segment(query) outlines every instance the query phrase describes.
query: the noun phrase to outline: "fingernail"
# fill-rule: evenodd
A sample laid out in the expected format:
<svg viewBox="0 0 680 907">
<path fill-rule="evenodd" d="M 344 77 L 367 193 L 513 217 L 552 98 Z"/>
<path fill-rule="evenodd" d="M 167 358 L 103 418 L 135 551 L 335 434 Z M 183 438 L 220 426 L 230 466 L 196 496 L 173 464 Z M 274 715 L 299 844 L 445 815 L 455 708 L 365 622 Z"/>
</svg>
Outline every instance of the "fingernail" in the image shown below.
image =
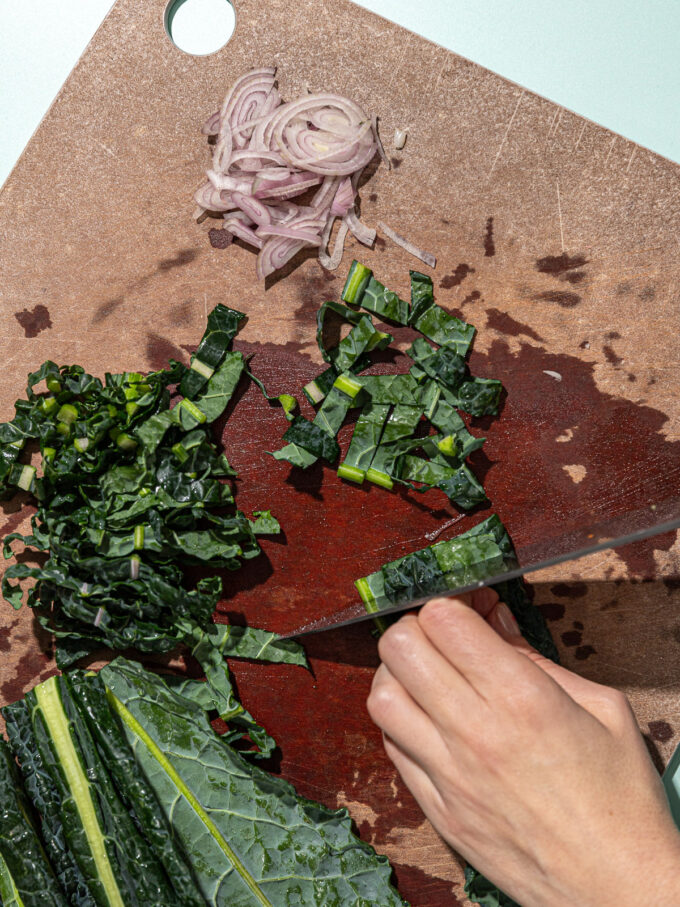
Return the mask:
<svg viewBox="0 0 680 907">
<path fill-rule="evenodd" d="M 514 616 L 506 604 L 501 602 L 496 607 L 495 612 L 495 616 L 502 630 L 507 634 L 515 636 L 520 634 L 519 626 Z"/>
</svg>

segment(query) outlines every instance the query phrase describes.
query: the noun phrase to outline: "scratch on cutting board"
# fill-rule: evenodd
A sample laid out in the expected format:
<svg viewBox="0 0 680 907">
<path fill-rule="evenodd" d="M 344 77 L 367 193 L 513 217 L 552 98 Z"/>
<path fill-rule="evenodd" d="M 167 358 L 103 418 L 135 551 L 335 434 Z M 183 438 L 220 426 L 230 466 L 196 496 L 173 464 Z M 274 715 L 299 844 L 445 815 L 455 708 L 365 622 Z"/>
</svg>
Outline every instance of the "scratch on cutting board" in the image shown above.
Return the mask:
<svg viewBox="0 0 680 907">
<path fill-rule="evenodd" d="M 612 152 L 618 136 L 614 136 L 611 143 L 610 148 L 604 162 L 605 164 L 607 163 Z"/>
<path fill-rule="evenodd" d="M 406 42 L 401 56 L 398 63 L 394 69 L 393 68 L 392 74 L 388 83 L 387 88 L 388 90 L 391 87 L 398 73 L 401 69 L 404 60 L 406 56 L 410 46 L 413 35 L 410 33 Z"/>
<path fill-rule="evenodd" d="M 97 144 L 108 153 L 108 154 L 113 157 L 117 157 L 114 151 L 106 145 L 100 141 L 97 140 Z"/>
<path fill-rule="evenodd" d="M 556 111 L 552 121 L 550 127 L 548 135 L 549 138 L 556 134 L 561 118 L 564 108 L 560 106 Z"/>
<path fill-rule="evenodd" d="M 441 75 L 448 63 L 448 54 L 445 55 L 441 65 L 438 69 L 436 79 L 434 79 L 434 85 L 431 89 L 430 87 L 433 81 L 435 69 L 434 65 L 429 68 L 432 70 L 432 75 L 424 92 L 424 97 L 430 97 L 436 92 Z M 433 64 L 436 59 L 437 52 L 441 49 L 435 47 L 435 53 L 433 56 Z"/>
<path fill-rule="evenodd" d="M 446 68 L 448 63 L 448 59 L 446 57 L 443 61 L 438 73 L 432 92 L 434 95 L 437 91 L 441 77 Z"/>
<path fill-rule="evenodd" d="M 585 122 L 584 122 L 578 138 L 574 147 L 574 151 L 576 151 L 577 150 L 579 146 L 585 131 L 587 125 L 587 121 Z"/>
<path fill-rule="evenodd" d="M 508 123 L 496 155 L 489 171 L 488 176 L 490 177 L 497 163 L 508 136 L 511 127 L 519 108 L 521 101 L 525 93 L 523 90 L 519 96 L 513 113 Z"/>
<path fill-rule="evenodd" d="M 548 132 L 548 137 L 549 139 L 552 135 L 554 124 L 559 112 L 560 112 L 560 108 L 558 107 L 555 111 L 555 112 L 551 121 Z"/>
<path fill-rule="evenodd" d="M 556 184 L 557 192 L 557 196 L 558 212 L 560 229 L 561 241 L 561 250 L 563 254 L 565 251 L 564 235 L 563 226 L 563 220 L 561 207 L 561 203 L 559 181 L 557 181 Z"/>
<path fill-rule="evenodd" d="M 634 147 L 629 161 L 626 170 L 627 174 L 630 170 L 634 158 L 636 154 L 637 149 L 638 148 Z"/>
</svg>

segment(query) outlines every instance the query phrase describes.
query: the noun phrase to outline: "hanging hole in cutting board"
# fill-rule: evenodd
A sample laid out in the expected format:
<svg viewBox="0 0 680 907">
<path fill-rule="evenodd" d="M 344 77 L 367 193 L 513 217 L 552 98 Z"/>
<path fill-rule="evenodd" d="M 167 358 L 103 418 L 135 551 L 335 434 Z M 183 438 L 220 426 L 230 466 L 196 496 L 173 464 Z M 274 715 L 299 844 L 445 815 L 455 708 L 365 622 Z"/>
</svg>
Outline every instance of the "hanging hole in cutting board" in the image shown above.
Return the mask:
<svg viewBox="0 0 680 907">
<path fill-rule="evenodd" d="M 170 0 L 165 10 L 164 21 L 166 33 L 175 46 L 187 54 L 202 56 L 214 53 L 224 47 L 233 34 L 235 26 L 235 11 L 229 0 Z"/>
</svg>

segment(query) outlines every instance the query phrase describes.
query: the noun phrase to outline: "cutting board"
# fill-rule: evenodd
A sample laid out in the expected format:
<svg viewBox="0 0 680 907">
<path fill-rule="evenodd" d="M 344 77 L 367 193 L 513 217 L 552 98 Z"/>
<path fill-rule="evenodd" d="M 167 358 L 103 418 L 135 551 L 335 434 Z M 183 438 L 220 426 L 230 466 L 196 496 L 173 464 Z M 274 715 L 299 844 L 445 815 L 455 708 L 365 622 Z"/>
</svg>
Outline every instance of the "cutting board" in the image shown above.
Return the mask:
<svg viewBox="0 0 680 907">
<path fill-rule="evenodd" d="M 676 489 L 680 464 L 680 398 L 677 394 L 680 213 L 680 170 L 676 165 L 344 0 L 236 0 L 236 31 L 225 49 L 204 58 L 179 52 L 163 31 L 164 0 L 118 0 L 60 93 L 0 195 L 1 418 L 8 419 L 29 371 L 47 358 L 81 365 L 94 373 L 162 367 L 170 356 L 188 362 L 212 306 L 221 301 L 247 312 L 249 319 L 237 342 L 272 392 L 295 392 L 321 368 L 314 338 L 314 312 L 325 298 L 338 298 L 348 263 L 360 256 L 389 287 L 405 295 L 412 258 L 380 239 L 372 252 L 350 241 L 339 272 L 324 272 L 313 256 L 304 255 L 264 286 L 255 280 L 253 254 L 241 246 L 213 249 L 207 235 L 212 223 L 195 224 L 191 196 L 209 162 L 209 150 L 198 128 L 237 76 L 254 65 L 277 65 L 282 96 L 291 98 L 308 88 L 336 90 L 377 114 L 393 168 L 378 167 L 361 191 L 361 213 L 367 223 L 383 220 L 438 256 L 435 283 L 438 302 L 473 322 L 479 330 L 470 364 L 474 373 L 502 378 L 509 394 L 500 418 L 472 424 L 489 439 L 474 464 L 500 516 L 518 541 L 555 533 L 555 523 L 594 499 L 602 510 L 647 504 L 649 464 Z M 227 454 L 239 472 L 238 503 L 245 510 L 271 507 L 286 530 L 282 539 L 265 542 L 263 558 L 225 579 L 226 593 L 217 615 L 283 631 L 350 600 L 353 579 L 410 550 L 425 546 L 444 522 L 458 516 L 437 493 L 417 496 L 343 484 L 329 467 L 299 472 L 269 458 L 286 426 L 280 416 L 250 387 L 221 431 Z M 362 836 L 392 859 L 401 893 L 416 907 L 463 904 L 461 862 L 441 843 L 396 775 L 363 708 L 377 658 L 373 637 L 363 626 L 309 640 L 312 671 L 244 664 L 235 669 L 243 700 L 280 741 L 282 754 L 275 768 L 306 796 L 349 808 Z M 628 692 L 658 764 L 667 759 L 680 732 L 680 550 L 674 534 L 543 572 L 533 582 L 535 602 L 548 618 L 566 666 Z M 48 640 L 37 633 L 30 611 L 13 612 L 0 610 L 0 700 L 9 702 L 54 671 Z M 26 527 L 31 509 L 18 499 L 0 509 L 0 534 Z M 404 151 L 391 151 L 395 128 L 409 130 Z M 446 530 L 451 535 L 482 519 L 484 510 Z"/>
</svg>

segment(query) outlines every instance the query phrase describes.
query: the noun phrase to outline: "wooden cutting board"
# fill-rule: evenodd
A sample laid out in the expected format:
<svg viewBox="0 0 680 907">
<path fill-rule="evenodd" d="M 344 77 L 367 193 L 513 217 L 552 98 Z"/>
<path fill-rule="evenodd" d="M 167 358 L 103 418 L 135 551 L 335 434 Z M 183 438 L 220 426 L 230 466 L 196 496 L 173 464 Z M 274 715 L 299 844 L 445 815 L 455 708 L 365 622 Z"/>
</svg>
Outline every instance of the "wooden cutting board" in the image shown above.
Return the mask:
<svg viewBox="0 0 680 907">
<path fill-rule="evenodd" d="M 380 239 L 373 253 L 349 241 L 342 268 L 332 275 L 305 255 L 281 278 L 257 284 L 252 254 L 244 248 L 212 249 L 206 224 L 192 221 L 192 197 L 210 157 L 199 127 L 237 76 L 252 66 L 277 64 L 283 97 L 293 97 L 308 88 L 336 90 L 378 114 L 393 168 L 379 167 L 361 192 L 362 217 L 371 225 L 379 218 L 438 255 L 435 283 L 438 301 L 479 328 L 471 363 L 474 373 L 502 378 L 509 392 L 501 418 L 482 425 L 489 442 L 475 464 L 495 507 L 519 542 L 529 526 L 538 538 L 592 499 L 605 510 L 648 504 L 650 470 L 676 489 L 680 462 L 677 317 L 680 281 L 680 170 L 676 165 L 344 0 L 236 0 L 237 28 L 227 47 L 209 57 L 187 57 L 168 40 L 163 27 L 164 0 L 119 0 L 84 54 L 0 194 L 0 418 L 9 419 L 28 372 L 48 357 L 95 372 L 157 368 L 171 357 L 187 360 L 202 332 L 207 309 L 222 301 L 250 316 L 236 347 L 256 354 L 252 364 L 272 391 L 296 391 L 319 370 L 313 314 L 325 297 L 338 298 L 348 263 L 359 256 L 393 289 L 406 294 L 412 258 Z M 221 612 L 282 631 L 350 599 L 353 580 L 394 557 L 428 544 L 429 535 L 455 514 L 435 492 L 422 497 L 344 485 L 328 467 L 298 474 L 265 454 L 280 445 L 283 421 L 251 387 L 222 432 L 228 456 L 240 472 L 238 503 L 244 510 L 271 506 L 285 528 L 284 539 L 265 543 L 265 556 L 228 580 Z M 236 671 L 244 700 L 281 742 L 280 770 L 304 795 L 349 808 L 363 837 L 392 859 L 401 893 L 416 907 L 464 903 L 460 863 L 437 838 L 389 764 L 363 706 L 377 660 L 374 641 L 363 627 L 309 640 L 313 672 L 242 664 Z M 680 732 L 680 551 L 673 535 L 543 572 L 534 583 L 535 601 L 549 619 L 566 665 L 628 692 L 658 761 L 667 760 Z M 47 640 L 37 635 L 31 613 L 0 609 L 0 701 L 9 702 L 54 671 Z M 17 500 L 0 509 L 0 535 L 26 527 L 30 511 Z M 395 127 L 409 130 L 404 151 L 389 151 Z M 482 513 L 458 522 L 451 535 L 480 520 Z"/>
</svg>

